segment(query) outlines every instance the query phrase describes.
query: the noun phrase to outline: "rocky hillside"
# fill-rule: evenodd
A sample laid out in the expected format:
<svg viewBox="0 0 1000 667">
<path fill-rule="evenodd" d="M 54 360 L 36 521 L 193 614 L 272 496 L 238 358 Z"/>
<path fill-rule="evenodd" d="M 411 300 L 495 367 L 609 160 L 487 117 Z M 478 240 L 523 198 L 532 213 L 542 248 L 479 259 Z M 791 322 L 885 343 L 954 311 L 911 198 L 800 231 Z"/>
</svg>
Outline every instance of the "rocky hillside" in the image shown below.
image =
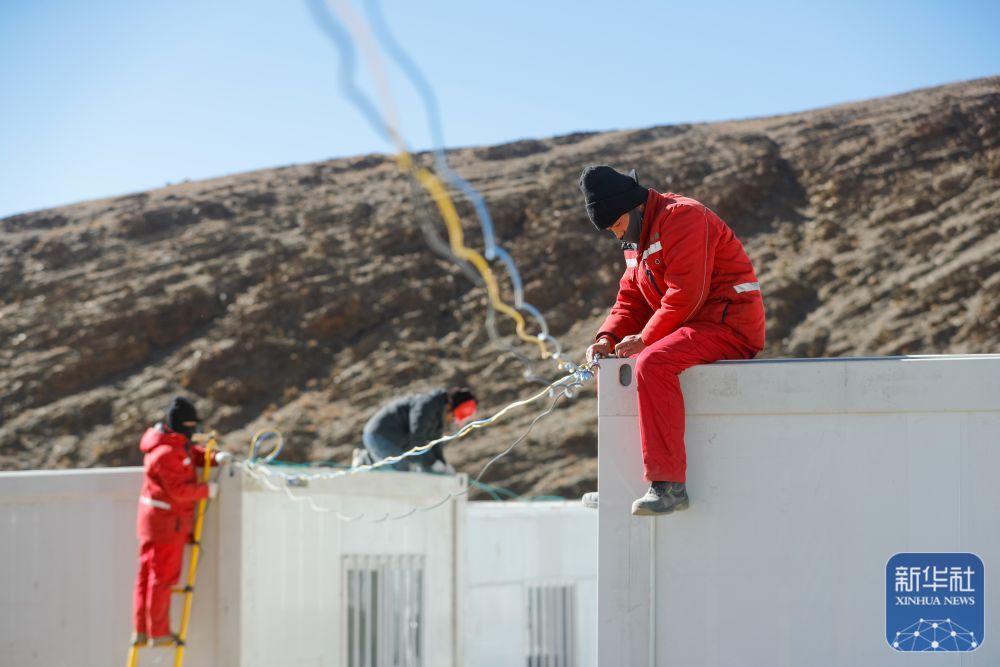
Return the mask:
<svg viewBox="0 0 1000 667">
<path fill-rule="evenodd" d="M 434 221 L 433 210 L 387 157 L 375 155 L 255 172 L 10 217 L 0 222 L 0 469 L 138 464 L 137 437 L 177 392 L 187 394 L 235 450 L 256 427 L 277 426 L 288 438 L 285 459 L 348 462 L 364 421 L 381 402 L 401 392 L 465 382 L 478 388 L 486 413 L 536 390 L 519 362 L 490 344 L 483 327 L 485 297 L 456 267 L 430 251 L 417 222 Z M 761 277 L 768 313 L 768 356 L 882 355 L 1000 351 L 1000 77 L 809 112 L 754 120 L 566 136 L 454 151 L 449 155 L 456 169 L 484 193 L 495 217 L 498 236 L 523 270 L 527 299 L 545 313 L 553 332 L 578 360 L 613 296 L 622 264 L 616 244 L 594 233 L 585 216 L 576 183 L 581 167 L 592 162 L 635 168 L 649 187 L 692 195 L 714 208 L 742 237 Z M 592 387 L 537 426 L 530 438 L 492 468 L 485 480 L 526 493 L 575 495 L 595 484 L 596 425 Z M 458 468 L 472 473 L 521 433 L 534 413 L 524 412 L 447 450 Z M 482 242 L 469 204 L 460 202 L 470 244 Z M 552 364 L 538 367 L 554 378 Z"/>
</svg>

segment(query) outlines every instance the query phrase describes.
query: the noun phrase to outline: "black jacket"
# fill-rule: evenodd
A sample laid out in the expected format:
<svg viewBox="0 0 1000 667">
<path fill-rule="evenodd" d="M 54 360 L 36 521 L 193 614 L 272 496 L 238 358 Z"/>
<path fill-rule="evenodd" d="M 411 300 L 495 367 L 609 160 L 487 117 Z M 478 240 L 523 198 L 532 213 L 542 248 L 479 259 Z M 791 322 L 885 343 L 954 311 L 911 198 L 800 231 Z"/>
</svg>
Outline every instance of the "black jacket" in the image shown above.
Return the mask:
<svg viewBox="0 0 1000 667">
<path fill-rule="evenodd" d="M 432 392 L 407 396 L 396 400 L 383 407 L 369 419 L 364 428 L 365 432 L 372 433 L 398 444 L 401 452 L 427 443 L 441 437 L 444 429 L 443 416 L 447 401 L 447 391 L 437 390 Z M 444 461 L 441 445 L 437 445 L 431 450 L 433 459 Z"/>
</svg>

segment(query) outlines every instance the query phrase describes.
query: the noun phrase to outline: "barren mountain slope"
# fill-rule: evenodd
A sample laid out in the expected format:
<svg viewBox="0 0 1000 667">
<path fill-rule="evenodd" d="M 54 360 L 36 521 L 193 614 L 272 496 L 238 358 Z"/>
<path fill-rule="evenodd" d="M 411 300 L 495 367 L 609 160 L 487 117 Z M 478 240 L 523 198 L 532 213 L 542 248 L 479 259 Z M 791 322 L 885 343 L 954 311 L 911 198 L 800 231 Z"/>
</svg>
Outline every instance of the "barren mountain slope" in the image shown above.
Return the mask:
<svg viewBox="0 0 1000 667">
<path fill-rule="evenodd" d="M 517 360 L 493 347 L 484 332 L 485 296 L 455 266 L 429 250 L 417 221 L 443 228 L 428 201 L 400 174 L 390 157 L 367 156 L 244 174 L 5 218 L 0 225 L 0 468 L 19 468 L 138 464 L 137 438 L 176 392 L 185 392 L 235 449 L 256 427 L 279 427 L 289 440 L 283 459 L 348 461 L 364 421 L 381 402 L 400 393 L 463 381 L 479 389 L 484 414 L 537 390 Z M 589 162 L 638 169 L 643 184 L 696 197 L 715 209 L 738 232 L 758 269 L 768 313 L 768 356 L 819 356 L 999 351 L 1000 339 L 1000 78 L 996 77 L 822 110 L 757 120 L 566 136 L 450 152 L 453 166 L 486 195 L 499 237 L 522 269 L 527 299 L 546 315 L 552 331 L 577 361 L 612 300 L 623 265 L 618 247 L 589 227 L 575 180 Z M 574 495 L 593 486 L 597 470 L 593 386 L 538 425 L 527 440 L 492 468 L 484 480 L 523 492 Z M 457 468 L 472 473 L 520 434 L 537 411 L 521 410 L 508 420 L 447 449 Z M 481 237 L 469 203 L 458 201 L 469 243 L 481 248 Z M 516 343 L 509 321 L 499 320 L 507 343 Z M 555 365 L 546 361 L 536 369 L 555 378 Z"/>
</svg>

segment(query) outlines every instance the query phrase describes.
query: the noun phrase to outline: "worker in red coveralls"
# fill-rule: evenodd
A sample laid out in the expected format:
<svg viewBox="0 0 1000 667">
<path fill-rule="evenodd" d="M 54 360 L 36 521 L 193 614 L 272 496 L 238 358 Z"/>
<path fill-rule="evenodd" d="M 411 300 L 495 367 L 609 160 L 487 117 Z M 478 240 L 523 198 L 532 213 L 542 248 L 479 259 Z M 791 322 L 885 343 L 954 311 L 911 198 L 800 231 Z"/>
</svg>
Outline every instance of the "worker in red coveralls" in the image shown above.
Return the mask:
<svg viewBox="0 0 1000 667">
<path fill-rule="evenodd" d="M 640 431 L 645 477 L 652 484 L 646 494 L 632 504 L 633 515 L 660 515 L 687 508 L 684 404 L 678 374 L 690 367 L 725 359 L 749 359 L 760 353 L 765 341 L 765 316 L 760 287 L 752 264 L 734 232 L 713 212 L 695 199 L 642 187 L 633 170 L 628 176 L 603 165 L 586 167 L 579 180 L 589 218 L 599 230 L 610 230 L 622 243 L 626 265 L 615 303 L 587 351 L 588 360 L 614 352 L 620 357 L 635 357 Z M 585 505 L 596 503 L 596 498 L 584 498 Z"/>
<path fill-rule="evenodd" d="M 200 483 L 195 468 L 204 465 L 204 448 L 191 444 L 191 438 L 197 428 L 198 418 L 194 405 L 182 397 L 174 398 L 167 412 L 165 421 L 147 429 L 138 445 L 144 454 L 144 479 L 138 506 L 137 533 L 139 544 L 139 568 L 134 594 L 134 623 L 133 644 L 170 645 L 177 639 L 171 632 L 169 617 L 171 590 L 179 578 L 185 544 L 192 538 L 196 501 L 216 496 L 217 488 L 216 482 Z M 229 453 L 219 451 L 213 453 L 213 463 L 221 464 L 233 459 Z"/>
</svg>

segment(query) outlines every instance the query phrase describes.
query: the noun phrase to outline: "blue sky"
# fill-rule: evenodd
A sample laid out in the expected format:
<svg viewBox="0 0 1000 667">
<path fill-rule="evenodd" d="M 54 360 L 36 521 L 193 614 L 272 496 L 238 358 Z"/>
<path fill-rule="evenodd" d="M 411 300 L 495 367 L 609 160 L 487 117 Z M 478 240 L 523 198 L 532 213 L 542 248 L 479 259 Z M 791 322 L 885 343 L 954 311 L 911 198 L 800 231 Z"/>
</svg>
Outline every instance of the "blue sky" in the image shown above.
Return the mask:
<svg viewBox="0 0 1000 667">
<path fill-rule="evenodd" d="M 638 2 L 381 0 L 390 29 L 436 87 L 448 146 L 479 145 L 572 132 L 751 117 L 797 111 L 1000 73 L 1000 2 L 863 2 Z M 341 96 L 336 84 L 338 54 L 313 22 L 304 2 L 296 0 L 200 0 L 3 0 L 0 13 L 0 216 L 161 186 L 167 183 L 371 152 L 392 152 L 390 147 Z M 407 140 L 416 149 L 432 145 L 421 106 L 401 75 L 390 78 Z"/>
</svg>

